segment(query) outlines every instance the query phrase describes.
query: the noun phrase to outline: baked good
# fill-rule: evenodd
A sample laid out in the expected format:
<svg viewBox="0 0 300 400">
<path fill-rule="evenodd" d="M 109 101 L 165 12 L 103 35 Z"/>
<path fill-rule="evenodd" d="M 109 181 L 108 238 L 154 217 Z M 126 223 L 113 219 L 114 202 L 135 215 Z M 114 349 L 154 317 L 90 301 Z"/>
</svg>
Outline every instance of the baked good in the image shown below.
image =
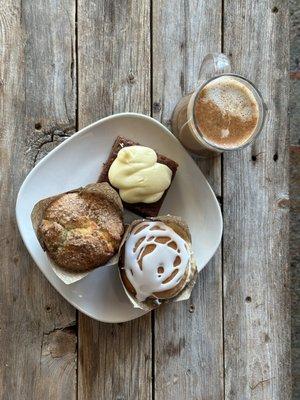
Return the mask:
<svg viewBox="0 0 300 400">
<path fill-rule="evenodd" d="M 158 192 L 152 193 L 153 187 L 147 188 L 148 192 L 147 194 L 155 194 L 152 198 L 149 195 L 150 201 L 145 201 L 145 197 L 142 197 L 143 201 L 137 201 L 130 202 L 123 200 L 124 207 L 133 212 L 144 217 L 153 217 L 157 216 L 171 183 L 175 176 L 178 165 L 176 162 L 160 154 L 155 153 L 157 160 L 156 162 L 163 165 L 165 169 L 160 168 L 159 172 L 156 166 L 150 165 L 153 170 L 153 177 L 155 178 L 159 176 L 164 178 L 158 183 L 164 185 L 166 180 L 166 167 L 170 171 L 169 176 L 170 178 L 168 186 L 161 192 L 161 196 L 157 199 Z M 134 146 L 140 146 L 140 144 L 119 136 L 115 141 L 113 145 L 108 159 L 104 165 L 101 174 L 99 178 L 99 182 L 108 182 L 117 190 L 119 189 L 111 183 L 109 177 L 109 173 L 113 163 L 114 163 L 117 158 L 120 151 L 121 150 L 127 147 Z M 140 182 L 144 178 L 144 182 L 138 187 L 138 195 L 144 194 L 145 190 L 144 183 L 146 180 L 144 174 L 141 175 L 141 170 L 136 171 L 139 175 Z M 136 164 L 141 165 L 145 164 L 146 159 L 150 158 L 151 154 L 145 154 L 144 161 Z M 149 168 L 149 164 L 146 163 L 145 168 L 142 172 L 144 173 L 146 168 Z M 148 181 L 153 183 L 153 179 L 149 178 Z M 151 148 L 146 148 L 149 150 L 153 151 Z M 125 180 L 123 180 L 124 184 Z M 121 193 L 120 193 L 122 199 Z"/>
<path fill-rule="evenodd" d="M 127 293 L 135 299 L 138 303 L 153 304 L 158 304 L 163 301 L 174 298 L 184 289 L 191 280 L 194 275 L 196 268 L 193 261 L 191 247 L 191 237 L 187 226 L 179 217 L 167 216 L 165 217 L 160 217 L 149 220 L 141 220 L 133 222 L 126 232 L 120 249 L 119 268 L 121 279 Z"/>
<path fill-rule="evenodd" d="M 122 213 L 123 209 L 120 199 L 116 191 L 110 187 L 107 183 L 89 185 L 85 188 L 55 196 L 49 203 L 43 211 L 37 229 L 37 234 L 40 242 L 50 257 L 59 266 L 67 270 L 80 272 L 90 270 L 106 263 L 118 250 L 124 230 Z"/>
</svg>

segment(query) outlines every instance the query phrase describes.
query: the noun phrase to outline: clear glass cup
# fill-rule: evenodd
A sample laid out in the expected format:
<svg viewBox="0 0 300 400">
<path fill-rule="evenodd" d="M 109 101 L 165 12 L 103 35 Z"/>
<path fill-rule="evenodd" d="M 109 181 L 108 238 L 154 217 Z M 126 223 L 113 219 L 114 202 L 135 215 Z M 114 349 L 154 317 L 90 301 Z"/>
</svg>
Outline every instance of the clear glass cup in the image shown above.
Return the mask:
<svg viewBox="0 0 300 400">
<path fill-rule="evenodd" d="M 244 147 L 251 143 L 259 134 L 263 128 L 266 112 L 267 110 L 260 93 L 250 81 L 241 76 L 230 72 L 231 68 L 229 59 L 223 53 L 213 53 L 207 55 L 204 59 L 200 68 L 198 84 L 195 90 L 184 97 L 180 100 L 174 110 L 172 117 L 172 129 L 174 134 L 187 149 L 196 154 L 203 157 L 210 157 L 215 156 L 225 151 L 229 151 L 239 149 Z M 246 141 L 241 144 L 229 148 L 219 146 L 207 140 L 199 128 L 195 118 L 195 104 L 198 97 L 202 90 L 207 84 L 222 76 L 229 76 L 245 85 L 250 91 L 254 97 L 257 103 L 259 112 L 257 124 L 254 130 Z"/>
</svg>

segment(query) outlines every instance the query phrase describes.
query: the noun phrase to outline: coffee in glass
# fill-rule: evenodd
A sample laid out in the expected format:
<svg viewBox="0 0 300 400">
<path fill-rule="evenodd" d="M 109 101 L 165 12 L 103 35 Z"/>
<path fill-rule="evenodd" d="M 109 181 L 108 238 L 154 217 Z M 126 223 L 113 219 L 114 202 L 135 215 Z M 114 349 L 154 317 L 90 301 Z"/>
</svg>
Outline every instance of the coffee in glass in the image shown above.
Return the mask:
<svg viewBox="0 0 300 400">
<path fill-rule="evenodd" d="M 205 58 L 200 71 L 200 81 L 197 90 L 181 99 L 174 111 L 172 119 L 173 132 L 187 149 L 202 156 L 211 156 L 221 152 L 240 148 L 251 142 L 262 129 L 265 112 L 265 108 L 261 96 L 252 83 L 241 76 L 229 73 L 230 67 L 228 58 L 222 54 L 212 54 Z M 209 75 L 214 77 L 208 78 Z"/>
</svg>

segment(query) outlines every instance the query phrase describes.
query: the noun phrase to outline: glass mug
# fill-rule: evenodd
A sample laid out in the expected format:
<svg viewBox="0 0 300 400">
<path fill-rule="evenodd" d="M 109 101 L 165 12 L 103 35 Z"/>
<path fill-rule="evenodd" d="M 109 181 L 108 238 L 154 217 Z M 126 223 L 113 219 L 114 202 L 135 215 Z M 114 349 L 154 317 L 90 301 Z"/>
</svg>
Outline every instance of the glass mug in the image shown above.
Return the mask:
<svg viewBox="0 0 300 400">
<path fill-rule="evenodd" d="M 264 123 L 266 111 L 266 107 L 260 93 L 250 81 L 239 75 L 230 73 L 231 68 L 229 59 L 224 54 L 213 53 L 207 55 L 204 59 L 200 68 L 199 79 L 196 90 L 182 98 L 175 108 L 172 117 L 172 129 L 174 134 L 188 150 L 203 157 L 211 157 L 226 151 L 240 149 L 252 142 L 262 130 Z M 226 77 L 227 85 L 231 82 L 233 86 L 238 85 L 242 91 L 246 91 L 246 96 L 255 109 L 255 123 L 252 130 L 247 129 L 247 125 L 242 126 L 239 120 L 240 128 L 245 128 L 244 137 L 239 137 L 239 124 L 235 128 L 235 137 L 230 137 L 230 130 L 226 129 L 221 129 L 221 135 L 226 135 L 233 142 L 229 145 L 224 145 L 216 143 L 212 140 L 213 134 L 209 139 L 209 127 L 206 134 L 199 125 L 199 113 L 201 113 L 201 104 L 199 101 L 206 87 L 206 94 L 211 86 L 216 85 L 223 86 L 219 77 Z M 214 120 L 215 117 L 213 108 L 206 108 L 206 118 L 204 118 L 205 113 L 202 113 L 202 121 L 206 120 L 211 127 L 217 128 L 218 121 L 222 126 L 222 121 L 228 121 L 228 127 L 233 126 L 231 121 L 234 121 L 227 111 L 225 106 L 222 112 L 219 109 L 219 120 Z M 222 101 L 221 91 L 214 91 L 215 95 L 219 98 L 216 103 Z M 233 102 L 230 106 L 230 94 L 227 102 L 232 111 L 237 104 Z M 237 106 L 235 109 L 236 114 L 243 114 L 243 109 L 239 110 Z"/>
</svg>

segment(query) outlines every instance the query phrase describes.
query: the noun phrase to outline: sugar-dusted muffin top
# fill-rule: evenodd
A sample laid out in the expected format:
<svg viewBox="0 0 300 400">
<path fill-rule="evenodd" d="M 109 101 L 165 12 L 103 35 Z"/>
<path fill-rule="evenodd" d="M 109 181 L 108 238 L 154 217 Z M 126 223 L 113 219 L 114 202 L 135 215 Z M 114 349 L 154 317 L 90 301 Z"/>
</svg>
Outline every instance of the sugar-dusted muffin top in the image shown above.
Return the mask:
<svg viewBox="0 0 300 400">
<path fill-rule="evenodd" d="M 63 194 L 52 202 L 45 211 L 41 222 L 38 228 L 39 235 L 42 239 L 50 257 L 60 266 L 66 269 L 74 271 L 86 271 L 105 264 L 117 251 L 123 234 L 123 227 L 122 214 L 116 203 L 111 201 L 106 197 L 101 197 L 97 194 L 80 191 L 78 192 Z M 109 188 L 111 191 L 115 192 L 113 189 Z"/>
</svg>

